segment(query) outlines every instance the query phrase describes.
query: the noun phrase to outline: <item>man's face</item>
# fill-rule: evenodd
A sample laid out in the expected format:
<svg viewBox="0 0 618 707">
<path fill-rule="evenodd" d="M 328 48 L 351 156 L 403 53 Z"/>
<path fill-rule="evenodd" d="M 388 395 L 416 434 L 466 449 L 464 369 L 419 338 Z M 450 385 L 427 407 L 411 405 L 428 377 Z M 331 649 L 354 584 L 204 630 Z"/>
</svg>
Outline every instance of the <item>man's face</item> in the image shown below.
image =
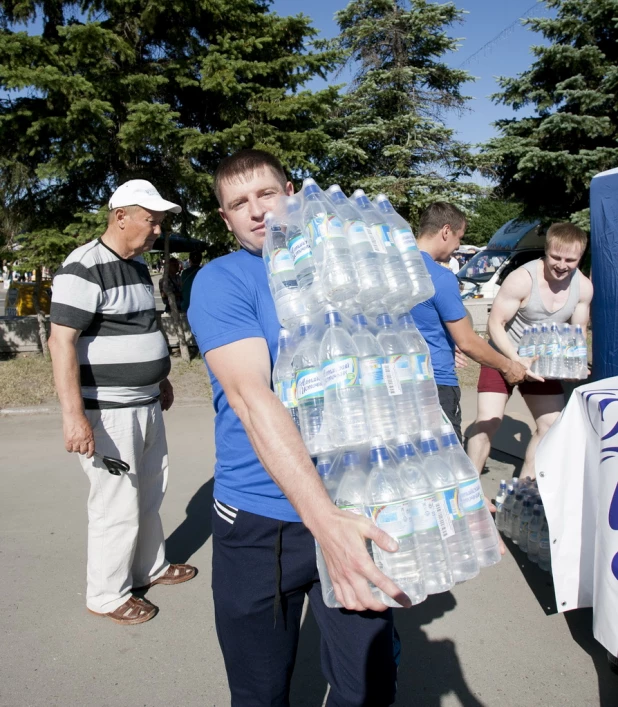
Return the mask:
<svg viewBox="0 0 618 707">
<path fill-rule="evenodd" d="M 140 254 L 149 250 L 153 247 L 155 241 L 161 234 L 161 227 L 166 215 L 166 212 L 151 211 L 138 206 L 135 206 L 125 212 L 123 217 L 124 225 L 123 234 L 126 240 L 127 246 L 131 248 L 136 254 Z"/>
<path fill-rule="evenodd" d="M 545 261 L 548 278 L 558 282 L 568 279 L 570 275 L 578 266 L 583 254 L 580 244 L 564 245 L 552 242 L 547 246 Z"/>
<path fill-rule="evenodd" d="M 293 187 L 290 181 L 283 187 L 279 179 L 269 167 L 243 175 L 235 181 L 223 181 L 220 186 L 220 192 L 222 205 L 219 211 L 228 228 L 235 236 L 242 247 L 253 253 L 261 253 L 265 235 L 264 217 L 267 212 L 273 210 L 280 195 L 293 195 Z"/>
<path fill-rule="evenodd" d="M 454 230 L 448 223 L 439 231 L 440 244 L 441 248 L 437 259 L 441 262 L 448 262 L 453 253 L 460 247 L 461 241 L 465 233 L 467 224 L 464 224 L 460 229 Z"/>
</svg>

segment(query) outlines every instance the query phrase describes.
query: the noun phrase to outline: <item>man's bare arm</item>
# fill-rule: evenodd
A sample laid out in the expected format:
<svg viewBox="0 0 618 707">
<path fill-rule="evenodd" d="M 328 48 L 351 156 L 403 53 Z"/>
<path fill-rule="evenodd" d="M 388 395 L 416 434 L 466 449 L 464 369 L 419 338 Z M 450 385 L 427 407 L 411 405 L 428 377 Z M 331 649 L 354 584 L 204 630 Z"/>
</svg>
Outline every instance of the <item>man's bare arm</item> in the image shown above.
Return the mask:
<svg viewBox="0 0 618 707">
<path fill-rule="evenodd" d="M 524 380 L 527 369 L 519 363 L 510 360 L 495 350 L 483 339 L 475 333 L 467 317 L 451 322 L 446 322 L 446 327 L 457 345 L 463 353 L 478 363 L 499 370 L 503 375 L 509 384 L 514 385 Z"/>
<path fill-rule="evenodd" d="M 76 348 L 76 344 L 80 334 L 80 330 L 52 323 L 49 347 L 52 358 L 53 371 L 55 383 L 62 411 L 64 440 L 67 451 L 85 454 L 89 459 L 95 451 L 94 439 L 91 427 L 84 413 L 83 401 L 81 393 L 79 363 Z"/>
<path fill-rule="evenodd" d="M 231 406 L 241 421 L 260 461 L 297 511 L 306 526 L 320 544 L 338 600 L 349 610 L 382 610 L 387 608 L 372 596 L 367 579 L 405 606 L 409 606 L 409 601 L 396 585 L 378 570 L 366 550 L 365 539 L 370 538 L 383 549 L 393 551 L 397 549 L 396 542 L 367 519 L 339 510 L 332 504 L 314 467 L 292 419 L 270 388 L 270 357 L 265 340 L 261 338 L 249 338 L 208 351 L 205 357 L 210 368 L 221 384 Z"/>
<path fill-rule="evenodd" d="M 590 315 L 590 307 L 593 295 L 593 286 L 590 280 L 580 273 L 580 297 L 573 314 L 571 318 L 571 324 L 581 326 L 585 335 L 589 321 Z"/>
<path fill-rule="evenodd" d="M 488 322 L 488 330 L 492 341 L 505 356 L 514 361 L 519 361 L 518 352 L 506 333 L 505 326 L 515 315 L 531 292 L 532 280 L 527 270 L 518 269 L 509 275 L 502 284 L 492 306 Z"/>
</svg>

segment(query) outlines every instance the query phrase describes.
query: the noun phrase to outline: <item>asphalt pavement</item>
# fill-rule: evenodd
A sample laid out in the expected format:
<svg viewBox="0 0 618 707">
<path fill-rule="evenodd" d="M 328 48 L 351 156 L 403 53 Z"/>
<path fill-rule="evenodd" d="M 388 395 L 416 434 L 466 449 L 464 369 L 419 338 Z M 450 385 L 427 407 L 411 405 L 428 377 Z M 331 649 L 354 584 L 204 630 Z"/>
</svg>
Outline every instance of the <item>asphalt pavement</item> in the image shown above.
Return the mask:
<svg viewBox="0 0 618 707">
<path fill-rule="evenodd" d="M 176 407 L 166 414 L 171 463 L 169 487 L 162 511 L 169 560 L 193 563 L 201 570 L 195 579 L 179 586 L 156 586 L 146 596 L 161 609 L 155 619 L 143 625 L 124 627 L 85 612 L 86 506 L 88 483 L 77 461 L 63 450 L 60 418 L 58 414 L 0 417 L 0 553 L 2 610 L 0 614 L 0 706 L 5 707 L 221 707 L 229 704 L 229 693 L 215 631 L 210 583 L 211 539 L 210 513 L 213 463 L 213 416 L 210 406 Z M 590 610 L 557 615 L 550 576 L 527 562 L 512 546 L 498 566 L 482 571 L 480 576 L 409 610 L 397 610 L 396 621 L 403 645 L 397 707 L 618 707 L 618 677 L 609 673 L 603 648 L 592 639 Z M 321 707 L 328 689 L 319 668 L 319 635 L 309 610 L 303 624 L 291 698 L 291 707 Z M 490 459 L 490 471 L 482 477 L 485 489 L 491 496 L 499 480 L 518 472 L 519 460 L 504 456 Z"/>
</svg>

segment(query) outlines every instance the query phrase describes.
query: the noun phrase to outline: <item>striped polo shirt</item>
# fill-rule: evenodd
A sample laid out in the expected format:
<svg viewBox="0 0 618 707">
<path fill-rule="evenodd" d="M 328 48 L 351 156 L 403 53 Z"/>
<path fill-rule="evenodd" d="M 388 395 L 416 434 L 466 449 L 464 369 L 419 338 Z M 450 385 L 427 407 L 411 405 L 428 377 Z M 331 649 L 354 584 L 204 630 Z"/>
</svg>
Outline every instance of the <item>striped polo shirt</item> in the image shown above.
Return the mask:
<svg viewBox="0 0 618 707">
<path fill-rule="evenodd" d="M 98 239 L 72 251 L 53 279 L 51 314 L 51 323 L 81 330 L 76 347 L 80 366 L 81 388 L 86 409 L 130 407 L 150 404 L 159 397 L 159 384 L 170 372 L 170 361 L 167 345 L 157 323 L 153 284 L 143 257 L 123 259 Z"/>
</svg>

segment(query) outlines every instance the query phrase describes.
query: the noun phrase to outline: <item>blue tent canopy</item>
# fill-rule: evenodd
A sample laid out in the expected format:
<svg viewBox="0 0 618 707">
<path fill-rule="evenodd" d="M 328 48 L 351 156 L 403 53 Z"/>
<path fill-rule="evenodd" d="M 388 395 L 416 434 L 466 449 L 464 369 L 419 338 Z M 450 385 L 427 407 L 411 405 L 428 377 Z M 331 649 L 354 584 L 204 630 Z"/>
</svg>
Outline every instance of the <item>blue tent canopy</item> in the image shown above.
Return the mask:
<svg viewBox="0 0 618 707">
<path fill-rule="evenodd" d="M 593 374 L 595 381 L 618 375 L 618 168 L 598 174 L 592 179 L 590 192 L 591 210 L 591 232 L 592 278 L 594 289 L 592 308 L 593 346 Z"/>
</svg>

